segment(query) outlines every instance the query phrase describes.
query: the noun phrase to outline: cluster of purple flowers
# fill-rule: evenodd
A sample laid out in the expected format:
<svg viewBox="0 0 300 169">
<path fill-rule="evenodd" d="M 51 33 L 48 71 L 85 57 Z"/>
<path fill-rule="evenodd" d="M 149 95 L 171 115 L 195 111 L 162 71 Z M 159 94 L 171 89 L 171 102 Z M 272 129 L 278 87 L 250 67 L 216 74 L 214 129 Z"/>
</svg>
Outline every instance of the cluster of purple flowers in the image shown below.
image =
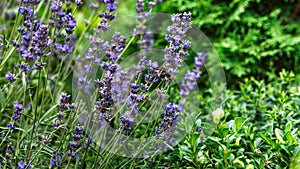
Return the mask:
<svg viewBox="0 0 300 169">
<path fill-rule="evenodd" d="M 8 72 L 5 76 L 5 78 L 6 78 L 10 81 L 8 82 L 12 82 L 11 83 L 16 81 L 17 79 L 14 74 L 12 74 L 9 70 Z"/>
<path fill-rule="evenodd" d="M 119 119 L 121 125 L 121 129 L 124 129 L 122 130 L 126 131 L 130 130 L 134 122 L 134 117 L 130 111 L 126 111 L 123 116 L 122 115 Z"/>
<path fill-rule="evenodd" d="M 13 42 L 17 49 L 20 53 L 21 57 L 24 59 L 25 63 L 23 62 L 17 66 L 23 71 L 27 73 L 30 69 L 29 64 L 35 60 L 35 64 L 32 68 L 37 70 L 41 70 L 45 64 L 38 60 L 42 57 L 48 56 L 51 53 L 46 53 L 46 49 L 52 45 L 52 41 L 49 36 L 49 29 L 48 25 L 42 24 L 40 20 L 37 19 L 36 11 L 34 11 L 35 6 L 40 2 L 38 1 L 23 1 L 18 11 L 19 13 L 24 15 L 23 27 L 18 28 L 18 31 L 21 35 L 21 40 L 19 44 Z"/>
<path fill-rule="evenodd" d="M 19 163 L 18 161 L 18 169 L 25 169 L 29 167 L 29 168 L 33 168 L 33 165 L 29 164 L 29 162 L 28 161 L 24 163 L 25 162 L 20 161 Z"/>
<path fill-rule="evenodd" d="M 116 18 L 116 14 L 114 12 L 117 8 L 118 0 L 103 0 L 104 4 L 105 2 L 106 8 L 108 11 L 109 12 L 104 12 L 99 14 L 99 16 L 101 20 L 97 27 L 99 29 L 95 31 L 98 32 L 100 30 L 104 32 L 108 30 L 109 26 L 110 26 L 108 22 L 111 21 Z"/>
<path fill-rule="evenodd" d="M 116 73 L 112 81 L 112 86 L 111 91 L 114 98 L 115 103 L 119 104 L 120 105 L 124 104 L 129 92 L 128 91 L 128 87 L 132 79 L 131 78 L 130 73 L 129 71 L 125 71 L 121 70 L 123 68 L 121 67 Z"/>
<path fill-rule="evenodd" d="M 74 105 L 72 104 L 70 105 L 69 103 L 70 95 L 66 94 L 67 93 L 62 93 L 60 100 L 59 107 L 59 112 L 57 114 L 57 119 L 54 123 L 54 128 L 57 129 L 62 122 L 65 115 L 65 110 L 67 110 L 69 108 L 74 109 Z"/>
<path fill-rule="evenodd" d="M 59 38 L 64 38 L 64 39 L 63 43 L 58 43 L 57 41 L 54 45 L 56 52 L 61 52 L 65 54 L 72 54 L 73 50 L 74 40 L 77 36 L 73 35 L 75 27 L 76 27 L 76 21 L 74 17 L 71 13 L 66 13 L 62 8 L 63 4 L 62 1 L 58 0 L 58 1 L 51 2 L 50 7 L 50 8 L 52 12 L 51 19 L 48 24 L 52 27 L 56 27 L 57 31 L 58 32 L 62 32 L 63 27 L 66 33 L 67 34 L 59 33 L 55 35 Z M 75 1 L 76 5 L 80 5 L 82 1 Z"/>
<path fill-rule="evenodd" d="M 133 36 L 135 36 L 139 34 L 142 35 L 145 33 L 146 28 L 145 24 L 145 20 L 151 15 L 151 11 L 156 4 L 158 4 L 156 3 L 162 0 L 159 0 L 149 1 L 147 5 L 150 10 L 150 11 L 145 11 L 145 5 L 143 0 L 136 0 L 136 7 L 137 19 L 139 23 L 133 31 Z"/>
<path fill-rule="evenodd" d="M 158 138 L 166 139 L 168 134 L 172 132 L 175 128 L 178 120 L 179 120 L 179 112 L 183 111 L 182 110 L 182 107 L 179 105 L 174 104 L 176 103 L 168 103 L 165 107 L 163 116 L 164 115 L 163 119 L 160 124 L 158 128 L 156 130 L 154 135 Z"/>
<path fill-rule="evenodd" d="M 200 70 L 204 65 L 205 60 L 207 56 L 207 53 L 205 52 L 201 52 L 195 57 L 194 62 L 194 68 L 191 72 L 189 69 L 185 75 L 184 80 L 182 81 L 180 90 L 179 94 L 184 98 L 188 96 L 191 91 L 195 89 L 197 84 L 196 85 L 196 81 L 199 77 L 200 79 L 201 74 Z"/>
<path fill-rule="evenodd" d="M 7 150 L 6 148 L 7 151 L 5 155 L 4 161 L 1 162 L 1 166 L 4 167 L 10 159 L 12 154 L 13 154 L 14 150 L 14 146 L 13 148 L 12 143 L 9 143 L 7 146 Z"/>
<path fill-rule="evenodd" d="M 119 58 L 119 54 L 122 52 L 126 45 L 126 38 L 119 33 L 121 32 L 115 32 L 113 36 L 110 44 L 107 43 L 109 42 L 104 43 L 103 48 L 105 52 L 105 56 L 106 56 L 108 60 L 110 60 L 114 61 L 118 59 Z"/>
<path fill-rule="evenodd" d="M 78 156 L 78 154 L 77 149 L 79 148 L 80 140 L 82 136 L 83 128 L 84 127 L 80 125 L 76 125 L 74 131 L 75 131 L 73 137 L 73 142 L 72 140 L 70 144 L 71 150 L 69 150 L 68 155 L 69 158 L 77 158 Z"/>
<path fill-rule="evenodd" d="M 20 117 L 22 113 L 23 108 L 22 104 L 18 103 L 20 102 L 15 102 L 14 105 L 15 110 L 14 111 L 14 116 L 13 114 L 12 119 L 13 123 L 10 123 L 7 125 L 9 129 L 13 130 L 14 128 L 15 130 L 14 122 L 20 122 Z"/>
<path fill-rule="evenodd" d="M 172 25 L 168 27 L 168 30 L 166 30 L 170 33 L 166 35 L 165 39 L 171 44 L 164 49 L 165 54 L 164 56 L 164 60 L 166 64 L 166 69 L 167 73 L 173 77 L 175 77 L 177 73 L 177 69 L 182 66 L 183 60 L 189 55 L 187 51 L 191 47 L 191 43 L 187 40 L 182 39 L 186 36 L 186 32 L 191 28 L 191 24 L 189 22 L 191 17 L 191 13 L 187 13 L 183 13 L 172 15 L 171 19 L 172 21 Z"/>
<path fill-rule="evenodd" d="M 61 163 L 62 158 L 59 154 L 58 150 L 54 150 L 53 153 L 52 158 L 50 160 L 50 165 L 54 167 L 59 167 Z"/>
</svg>

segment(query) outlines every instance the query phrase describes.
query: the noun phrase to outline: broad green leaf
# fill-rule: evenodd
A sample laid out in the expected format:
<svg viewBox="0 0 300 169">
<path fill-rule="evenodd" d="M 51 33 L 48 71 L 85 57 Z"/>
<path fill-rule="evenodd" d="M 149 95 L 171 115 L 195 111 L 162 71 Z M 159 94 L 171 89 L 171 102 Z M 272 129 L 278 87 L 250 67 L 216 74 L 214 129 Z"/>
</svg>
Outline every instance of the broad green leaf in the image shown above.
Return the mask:
<svg viewBox="0 0 300 169">
<path fill-rule="evenodd" d="M 285 142 L 282 137 L 283 133 L 280 129 L 276 128 L 275 130 L 275 134 L 276 138 L 281 142 L 279 143 L 285 143 Z"/>
<path fill-rule="evenodd" d="M 241 166 L 239 167 L 245 168 L 245 167 L 244 163 L 240 160 L 238 159 L 236 159 L 232 162 L 235 164 L 239 164 Z"/>
<path fill-rule="evenodd" d="M 285 132 L 289 132 L 290 131 L 292 127 L 292 123 L 290 121 L 286 124 L 285 128 Z"/>
<path fill-rule="evenodd" d="M 187 155 L 188 154 L 192 154 L 192 149 L 191 151 L 190 147 L 183 145 L 181 145 L 180 148 L 182 151 L 183 149 L 182 154 Z"/>
<path fill-rule="evenodd" d="M 242 124 L 244 120 L 242 117 L 238 117 L 236 118 L 235 119 L 235 125 L 238 132 L 241 128 Z"/>
<path fill-rule="evenodd" d="M 285 135 L 284 136 L 285 140 L 286 140 L 291 144 L 295 143 L 294 142 L 294 139 L 290 131 L 288 133 L 287 131 Z"/>
<path fill-rule="evenodd" d="M 275 147 L 275 143 L 270 139 L 262 133 L 260 132 L 258 132 L 257 135 L 261 138 L 268 144 L 272 146 L 273 149 Z"/>
</svg>

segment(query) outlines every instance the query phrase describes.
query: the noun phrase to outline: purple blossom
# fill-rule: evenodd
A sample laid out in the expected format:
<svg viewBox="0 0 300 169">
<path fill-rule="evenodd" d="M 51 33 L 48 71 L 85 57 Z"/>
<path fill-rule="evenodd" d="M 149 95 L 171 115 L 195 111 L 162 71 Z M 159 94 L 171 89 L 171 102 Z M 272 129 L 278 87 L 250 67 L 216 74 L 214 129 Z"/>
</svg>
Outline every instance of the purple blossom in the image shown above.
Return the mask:
<svg viewBox="0 0 300 169">
<path fill-rule="evenodd" d="M 30 70 L 30 66 L 24 63 L 22 63 L 18 65 L 18 69 L 19 67 L 22 71 L 27 72 Z"/>
<path fill-rule="evenodd" d="M 168 27 L 167 31 L 170 33 L 165 36 L 165 38 L 170 44 L 170 46 L 167 46 L 164 50 L 165 54 L 164 56 L 164 60 L 166 63 L 166 71 L 171 77 L 175 77 L 177 73 L 177 68 L 181 67 L 184 59 L 188 56 L 188 54 L 187 50 L 191 47 L 191 43 L 187 40 L 182 39 L 184 38 L 186 33 L 191 27 L 190 23 L 189 22 L 191 13 L 183 13 L 172 15 L 171 20 L 173 24 L 172 25 Z"/>
<path fill-rule="evenodd" d="M 55 150 L 53 153 L 52 157 L 50 161 L 50 165 L 54 167 L 59 167 L 62 159 L 63 158 L 59 155 L 58 150 Z"/>
<path fill-rule="evenodd" d="M 126 131 L 131 129 L 132 125 L 133 125 L 134 119 L 133 115 L 130 115 L 132 114 L 128 111 L 126 111 L 123 116 L 121 116 L 119 120 L 121 123 L 121 128 Z"/>
<path fill-rule="evenodd" d="M 82 5 L 84 3 L 80 1 L 82 0 L 74 0 L 75 4 L 78 6 Z"/>
<path fill-rule="evenodd" d="M 18 163 L 18 169 L 26 169 L 24 168 L 28 167 L 29 162 L 25 162 L 25 163 L 21 161 L 19 162 Z M 33 168 L 33 167 L 30 163 L 29 168 Z"/>
<path fill-rule="evenodd" d="M 195 56 L 194 67 L 194 68 L 198 70 L 199 69 L 201 69 L 204 65 L 204 63 L 208 55 L 206 52 L 201 52 L 199 53 L 198 54 L 196 58 Z"/>
<path fill-rule="evenodd" d="M 26 166 L 25 163 L 24 163 L 20 161 L 19 163 L 18 161 L 18 169 L 25 169 Z"/>
<path fill-rule="evenodd" d="M 69 158 L 74 158 L 78 157 L 77 154 L 76 150 L 79 148 L 79 143 L 82 136 L 83 128 L 84 127 L 78 124 L 79 125 L 75 126 L 73 137 L 73 141 L 70 142 L 70 144 L 71 150 L 69 150 L 68 155 Z"/>
<path fill-rule="evenodd" d="M 18 122 L 20 121 L 20 117 L 22 114 L 23 107 L 22 104 L 18 103 L 20 102 L 15 102 L 13 106 L 14 106 L 15 110 L 14 111 L 14 116 L 13 114 L 12 119 L 14 122 Z M 8 126 L 8 128 L 12 130 L 16 128 L 15 127 L 12 123 L 10 123 L 6 126 Z"/>
<path fill-rule="evenodd" d="M 10 130 L 14 130 L 15 128 L 16 127 L 12 124 L 11 123 L 7 124 L 7 126 Z"/>
<path fill-rule="evenodd" d="M 106 9 L 110 11 L 111 12 L 116 10 L 117 8 L 118 0 L 103 0 L 106 5 Z"/>
<path fill-rule="evenodd" d="M 180 89 L 180 93 L 179 94 L 183 97 L 187 97 L 191 91 L 195 89 L 197 84 L 196 81 L 199 77 L 200 79 L 201 73 L 199 71 L 195 70 L 191 71 L 189 69 L 185 75 L 184 80 L 183 80 L 181 85 L 182 85 Z"/>
<path fill-rule="evenodd" d="M 159 126 L 156 130 L 154 135 L 159 138 L 162 136 L 163 132 L 169 133 L 173 130 L 175 129 L 177 122 L 179 119 L 179 112 L 183 110 L 182 109 L 181 106 L 179 106 L 174 103 L 168 103 L 165 107 L 163 115 L 164 115 L 164 117 Z"/>
<path fill-rule="evenodd" d="M 37 62 L 33 67 L 33 69 L 38 70 L 42 70 L 42 69 L 45 65 L 45 63 Z"/>
<path fill-rule="evenodd" d="M 19 111 L 22 111 L 23 109 L 23 105 L 18 102 L 15 102 L 14 105 L 15 109 Z"/>
<path fill-rule="evenodd" d="M 14 75 L 10 73 L 10 71 L 8 71 L 8 72 L 5 76 L 5 78 L 7 78 L 11 83 L 16 81 L 17 79 Z"/>
</svg>

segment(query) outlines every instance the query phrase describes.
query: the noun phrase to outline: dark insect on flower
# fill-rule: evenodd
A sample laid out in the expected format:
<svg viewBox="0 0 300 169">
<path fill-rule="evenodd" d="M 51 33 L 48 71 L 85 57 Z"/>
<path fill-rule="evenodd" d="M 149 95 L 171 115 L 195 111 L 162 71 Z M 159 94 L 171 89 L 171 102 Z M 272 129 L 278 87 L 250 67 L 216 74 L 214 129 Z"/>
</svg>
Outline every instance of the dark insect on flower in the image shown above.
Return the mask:
<svg viewBox="0 0 300 169">
<path fill-rule="evenodd" d="M 9 70 L 8 72 L 5 76 L 11 83 L 16 81 L 18 79 L 14 76 L 16 75 L 11 74 Z"/>
<path fill-rule="evenodd" d="M 172 79 L 171 75 L 166 72 L 166 67 L 162 66 L 164 67 L 161 67 L 157 75 L 157 77 L 161 80 L 163 80 L 167 82 L 171 82 L 172 80 Z"/>
</svg>

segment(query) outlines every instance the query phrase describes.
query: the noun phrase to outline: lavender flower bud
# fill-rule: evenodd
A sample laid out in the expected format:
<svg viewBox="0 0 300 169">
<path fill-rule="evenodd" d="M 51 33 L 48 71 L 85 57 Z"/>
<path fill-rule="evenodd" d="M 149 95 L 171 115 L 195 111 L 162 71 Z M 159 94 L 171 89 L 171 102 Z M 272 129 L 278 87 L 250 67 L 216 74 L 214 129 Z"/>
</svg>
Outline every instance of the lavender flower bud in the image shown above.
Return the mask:
<svg viewBox="0 0 300 169">
<path fill-rule="evenodd" d="M 9 70 L 8 72 L 5 76 L 11 83 L 16 81 L 18 79 L 14 76 L 16 75 L 11 74 Z"/>
<path fill-rule="evenodd" d="M 55 150 L 53 153 L 52 157 L 50 161 L 50 165 L 54 167 L 59 167 L 62 159 L 63 158 L 59 155 L 58 150 Z"/>
</svg>

